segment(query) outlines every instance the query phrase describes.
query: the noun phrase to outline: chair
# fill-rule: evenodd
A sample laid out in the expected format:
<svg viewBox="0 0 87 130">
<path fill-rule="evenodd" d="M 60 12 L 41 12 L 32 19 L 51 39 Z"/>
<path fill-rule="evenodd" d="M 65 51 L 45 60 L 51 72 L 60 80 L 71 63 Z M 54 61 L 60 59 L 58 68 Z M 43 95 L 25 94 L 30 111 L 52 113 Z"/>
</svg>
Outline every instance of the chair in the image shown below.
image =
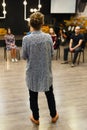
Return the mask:
<svg viewBox="0 0 87 130">
<path fill-rule="evenodd" d="M 17 59 L 20 60 L 20 51 L 19 47 L 17 47 L 16 52 L 17 52 L 16 55 Z"/>
<path fill-rule="evenodd" d="M 83 64 L 84 62 L 84 52 L 86 44 L 86 43 L 85 39 L 82 43 L 81 47 L 81 51 L 79 53 L 78 59 L 78 63 L 79 65 L 81 55 L 83 55 Z"/>
<path fill-rule="evenodd" d="M 4 58 L 7 62 L 7 54 L 6 50 L 6 46 L 5 44 L 4 51 Z"/>
<path fill-rule="evenodd" d="M 18 47 L 17 46 L 16 52 L 17 50 L 16 56 L 19 61 L 20 59 L 20 51 Z M 4 48 L 4 58 L 7 62 L 7 54 L 6 45 Z"/>
<path fill-rule="evenodd" d="M 56 60 L 57 60 L 59 56 L 60 59 L 60 45 L 56 50 Z"/>
<path fill-rule="evenodd" d="M 56 50 L 56 60 L 57 60 L 59 56 L 60 59 L 60 40 L 58 38 L 57 40 L 53 47 L 54 47 L 54 50 Z"/>
<path fill-rule="evenodd" d="M 79 65 L 81 55 L 83 55 L 83 64 L 84 62 L 84 49 L 81 49 L 80 53 L 79 51 L 78 59 L 78 63 Z"/>
</svg>

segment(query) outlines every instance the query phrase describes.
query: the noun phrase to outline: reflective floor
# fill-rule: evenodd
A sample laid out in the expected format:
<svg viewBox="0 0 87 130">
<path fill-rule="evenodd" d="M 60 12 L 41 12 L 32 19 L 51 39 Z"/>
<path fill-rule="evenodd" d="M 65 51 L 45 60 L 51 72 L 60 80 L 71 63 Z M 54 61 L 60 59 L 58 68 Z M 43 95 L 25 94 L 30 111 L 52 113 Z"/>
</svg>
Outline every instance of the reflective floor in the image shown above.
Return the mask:
<svg viewBox="0 0 87 130">
<path fill-rule="evenodd" d="M 58 112 L 60 117 L 56 124 L 52 124 L 46 100 L 44 93 L 39 93 L 39 98 L 40 118 L 40 125 L 38 126 L 34 125 L 29 119 L 31 112 L 29 106 L 28 91 L 26 86 L 25 77 L 25 72 L 26 62 L 21 59 L 21 60 L 16 63 L 13 63 L 8 60 L 7 62 L 4 60 L 3 55 L 3 48 L 0 48 L 0 130 L 87 130 L 87 48 L 85 51 L 85 63 L 81 63 L 77 66 L 73 68 L 71 68 L 70 63 L 65 65 L 61 65 L 62 57 L 62 50 L 61 53 L 61 58 L 57 60 L 55 60 L 55 56 L 52 63 L 53 76 L 54 90 L 54 91 L 56 102 Z"/>
</svg>

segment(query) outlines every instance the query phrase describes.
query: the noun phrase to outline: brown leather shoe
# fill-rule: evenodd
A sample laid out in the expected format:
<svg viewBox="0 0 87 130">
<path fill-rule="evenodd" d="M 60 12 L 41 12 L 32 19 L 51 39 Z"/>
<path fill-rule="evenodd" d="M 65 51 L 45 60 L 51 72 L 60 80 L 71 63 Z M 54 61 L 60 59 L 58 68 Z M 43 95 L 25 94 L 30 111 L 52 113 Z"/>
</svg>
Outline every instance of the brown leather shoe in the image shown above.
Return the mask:
<svg viewBox="0 0 87 130">
<path fill-rule="evenodd" d="M 33 116 L 31 116 L 30 119 L 34 124 L 39 125 L 39 120 L 35 120 Z"/>
<path fill-rule="evenodd" d="M 52 118 L 52 123 L 56 123 L 56 121 L 57 121 L 59 117 L 58 113 L 56 113 L 56 116 Z"/>
</svg>

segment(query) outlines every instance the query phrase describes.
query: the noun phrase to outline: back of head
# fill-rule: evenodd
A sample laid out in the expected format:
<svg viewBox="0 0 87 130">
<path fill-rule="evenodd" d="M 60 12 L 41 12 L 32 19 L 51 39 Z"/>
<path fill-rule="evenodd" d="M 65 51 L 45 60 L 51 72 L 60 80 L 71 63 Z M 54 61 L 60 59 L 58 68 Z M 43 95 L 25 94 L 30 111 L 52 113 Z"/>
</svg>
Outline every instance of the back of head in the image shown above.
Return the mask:
<svg viewBox="0 0 87 130">
<path fill-rule="evenodd" d="M 44 15 L 43 14 L 39 12 L 36 12 L 30 15 L 30 23 L 29 23 L 31 27 L 32 27 L 36 30 L 40 30 L 42 25 L 43 25 L 44 21 Z"/>
</svg>

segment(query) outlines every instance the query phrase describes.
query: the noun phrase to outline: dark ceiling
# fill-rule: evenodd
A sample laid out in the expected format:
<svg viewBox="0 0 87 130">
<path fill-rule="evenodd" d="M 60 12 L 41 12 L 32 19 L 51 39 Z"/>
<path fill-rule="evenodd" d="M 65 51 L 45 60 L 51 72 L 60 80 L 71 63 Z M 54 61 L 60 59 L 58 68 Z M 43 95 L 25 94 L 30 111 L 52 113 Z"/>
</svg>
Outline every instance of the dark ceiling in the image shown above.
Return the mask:
<svg viewBox="0 0 87 130">
<path fill-rule="evenodd" d="M 0 27 L 6 27 L 4 28 L 11 27 L 14 32 L 15 33 L 19 33 L 17 34 L 22 33 L 23 33 L 23 32 L 28 30 L 27 22 L 25 21 L 24 20 L 24 10 L 23 1 L 25 0 L 6 0 L 6 10 L 7 12 L 6 19 L 0 19 Z M 50 0 L 41 0 L 42 7 L 41 12 L 47 15 L 48 14 L 50 14 Z M 30 0 L 27 0 L 27 16 L 28 18 L 31 13 L 30 12 L 30 8 L 37 8 L 38 2 L 38 0 L 32 0 L 34 1 Z M 3 16 L 2 11 L 2 7 L 0 4 L 0 16 Z M 1 0 L 0 0 L 1 2 L 3 1 Z"/>
<path fill-rule="evenodd" d="M 6 19 L 2 19 L 2 21 L 0 18 L 0 27 L 4 27 L 5 28 L 10 27 L 15 34 L 22 34 L 26 31 L 28 31 L 28 28 L 27 23 L 24 19 L 24 10 L 23 1 L 25 0 L 6 0 L 6 10 L 7 12 Z M 71 15 L 74 15 L 72 14 L 51 14 L 50 11 L 50 1 L 52 0 L 41 0 L 41 2 L 42 6 L 41 11 L 45 16 L 45 23 L 48 24 L 55 24 L 55 26 L 58 26 L 58 23 L 62 22 L 65 19 L 69 19 Z M 27 0 L 27 16 L 28 18 L 31 13 L 30 12 L 30 8 L 37 8 L 38 2 L 38 0 Z M 0 4 L 0 16 L 4 15 L 2 13 L 2 7 Z M 80 1 L 82 0 L 78 0 L 76 1 Z M 0 0 L 1 1 L 3 0 Z"/>
</svg>

